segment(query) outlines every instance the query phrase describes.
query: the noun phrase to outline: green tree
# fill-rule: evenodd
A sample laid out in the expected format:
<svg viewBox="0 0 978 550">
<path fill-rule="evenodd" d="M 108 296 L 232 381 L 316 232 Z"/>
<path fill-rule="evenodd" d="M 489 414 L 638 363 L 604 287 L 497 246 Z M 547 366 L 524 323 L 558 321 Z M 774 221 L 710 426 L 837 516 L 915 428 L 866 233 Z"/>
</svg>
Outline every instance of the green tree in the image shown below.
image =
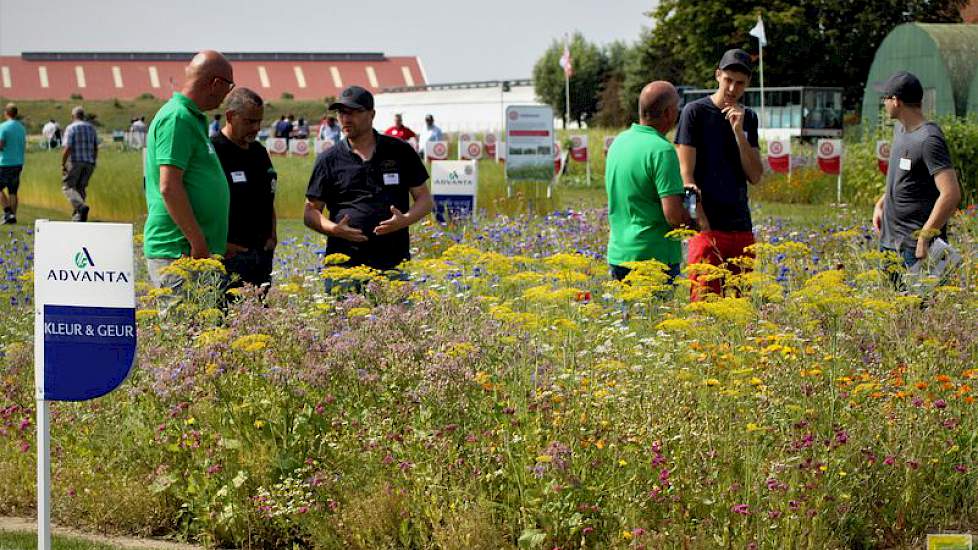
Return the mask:
<svg viewBox="0 0 978 550">
<path fill-rule="evenodd" d="M 594 125 L 613 128 L 620 128 L 628 124 L 632 119 L 632 111 L 634 111 L 634 101 L 629 101 L 627 96 L 623 92 L 626 75 L 626 67 L 633 50 L 623 41 L 615 41 L 605 46 L 604 53 L 607 63 L 607 70 L 597 98 L 597 112 L 592 120 Z"/>
<path fill-rule="evenodd" d="M 569 48 L 572 60 L 573 74 L 570 79 L 570 111 L 571 121 L 588 122 L 597 111 L 598 96 L 607 71 L 608 62 L 602 50 L 597 45 L 587 42 L 581 33 L 576 32 L 571 36 Z M 559 63 L 564 47 L 564 41 L 554 40 L 534 66 L 533 77 L 535 92 L 539 99 L 553 107 L 555 114 L 559 113 L 562 119 L 565 112 L 565 79 L 563 70 Z"/>
<path fill-rule="evenodd" d="M 747 34 L 760 14 L 764 19 L 768 43 L 764 50 L 765 84 L 771 86 L 800 85 L 844 86 L 846 105 L 851 108 L 860 102 L 866 77 L 878 46 L 893 27 L 905 22 L 960 22 L 960 9 L 968 0 L 865 0 L 858 2 L 847 0 L 703 0 L 696 2 L 680 0 L 662 0 L 650 16 L 655 24 L 640 38 L 623 93 L 632 93 L 643 77 L 656 73 L 667 74 L 674 83 L 708 87 L 715 85 L 713 70 L 719 57 L 729 48 L 743 48 L 755 55 L 758 53 L 757 40 Z"/>
</svg>

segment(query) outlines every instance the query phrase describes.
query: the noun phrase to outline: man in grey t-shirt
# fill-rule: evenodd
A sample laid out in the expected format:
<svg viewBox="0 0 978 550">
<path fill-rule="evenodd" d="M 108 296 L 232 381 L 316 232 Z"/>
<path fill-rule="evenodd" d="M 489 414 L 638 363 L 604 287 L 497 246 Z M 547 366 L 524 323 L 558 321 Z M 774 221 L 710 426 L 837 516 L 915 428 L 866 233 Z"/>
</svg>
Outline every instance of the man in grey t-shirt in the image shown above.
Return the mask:
<svg viewBox="0 0 978 550">
<path fill-rule="evenodd" d="M 907 268 L 926 256 L 931 243 L 937 235 L 947 240 L 947 223 L 961 200 L 961 191 L 943 134 L 938 126 L 924 117 L 921 107 L 923 88 L 918 79 L 908 72 L 899 71 L 876 89 L 881 92 L 887 115 L 900 122 L 894 130 L 884 195 L 876 202 L 873 215 L 873 226 L 881 235 L 881 249 L 899 252 Z"/>
</svg>

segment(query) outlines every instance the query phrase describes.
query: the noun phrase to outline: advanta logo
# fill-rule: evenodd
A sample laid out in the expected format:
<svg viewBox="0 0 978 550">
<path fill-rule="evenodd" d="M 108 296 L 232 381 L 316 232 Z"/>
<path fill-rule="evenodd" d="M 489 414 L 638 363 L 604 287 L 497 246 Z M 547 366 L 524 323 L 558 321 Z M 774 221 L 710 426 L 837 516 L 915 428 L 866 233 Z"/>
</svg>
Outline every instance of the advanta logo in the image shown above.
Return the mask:
<svg viewBox="0 0 978 550">
<path fill-rule="evenodd" d="M 125 283 L 129 283 L 129 275 L 122 271 L 90 269 L 96 267 L 92 256 L 86 246 L 74 255 L 73 261 L 77 269 L 50 269 L 46 279 L 56 281 Z"/>
<path fill-rule="evenodd" d="M 84 269 L 89 266 L 95 267 L 95 264 L 90 253 L 86 247 L 82 247 L 81 251 L 76 253 L 74 257 L 74 262 L 76 266 L 80 269 Z"/>
</svg>

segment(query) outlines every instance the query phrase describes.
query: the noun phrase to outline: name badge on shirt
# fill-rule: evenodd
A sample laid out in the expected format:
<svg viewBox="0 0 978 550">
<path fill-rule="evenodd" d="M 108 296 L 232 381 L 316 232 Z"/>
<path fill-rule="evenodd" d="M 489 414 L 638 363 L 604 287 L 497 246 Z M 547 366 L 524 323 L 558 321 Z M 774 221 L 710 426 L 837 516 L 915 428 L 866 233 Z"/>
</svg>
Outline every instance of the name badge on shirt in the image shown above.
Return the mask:
<svg viewBox="0 0 978 550">
<path fill-rule="evenodd" d="M 232 182 L 237 183 L 243 183 L 247 182 L 246 175 L 244 171 L 232 171 L 231 176 Z"/>
<path fill-rule="evenodd" d="M 383 176 L 384 185 L 399 185 L 399 173 L 384 173 Z"/>
<path fill-rule="evenodd" d="M 911 169 L 911 160 L 908 158 L 900 158 L 899 163 L 899 167 L 901 170 L 908 171 Z"/>
</svg>

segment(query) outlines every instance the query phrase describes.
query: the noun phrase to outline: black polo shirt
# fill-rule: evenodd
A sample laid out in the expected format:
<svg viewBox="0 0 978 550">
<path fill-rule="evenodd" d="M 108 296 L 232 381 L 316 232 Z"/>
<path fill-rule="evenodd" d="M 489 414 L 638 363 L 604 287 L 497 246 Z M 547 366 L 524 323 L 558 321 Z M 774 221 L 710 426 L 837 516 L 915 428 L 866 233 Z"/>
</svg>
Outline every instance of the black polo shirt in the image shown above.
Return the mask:
<svg viewBox="0 0 978 550">
<path fill-rule="evenodd" d="M 316 159 L 306 194 L 308 199 L 325 202 L 330 221 L 337 222 L 348 214 L 350 226 L 361 230 L 368 238 L 367 242 L 356 243 L 335 237 L 327 237 L 327 253 L 341 253 L 350 256 L 352 265 L 367 265 L 381 270 L 394 268 L 404 260 L 410 259 L 409 244 L 409 233 L 407 228 L 382 236 L 373 233 L 379 223 L 391 217 L 391 205 L 406 214 L 410 206 L 409 189 L 425 184 L 429 176 L 424 164 L 410 145 L 399 139 L 375 132 L 376 148 L 371 159 L 365 162 L 352 150 L 347 139 L 320 154 Z"/>
<path fill-rule="evenodd" d="M 252 249 L 261 249 L 274 231 L 274 200 L 277 176 L 266 149 L 256 141 L 251 143 L 247 149 L 241 148 L 228 139 L 223 133 L 219 132 L 211 141 L 224 171 L 230 190 L 230 210 L 229 215 L 228 242 Z"/>
</svg>

